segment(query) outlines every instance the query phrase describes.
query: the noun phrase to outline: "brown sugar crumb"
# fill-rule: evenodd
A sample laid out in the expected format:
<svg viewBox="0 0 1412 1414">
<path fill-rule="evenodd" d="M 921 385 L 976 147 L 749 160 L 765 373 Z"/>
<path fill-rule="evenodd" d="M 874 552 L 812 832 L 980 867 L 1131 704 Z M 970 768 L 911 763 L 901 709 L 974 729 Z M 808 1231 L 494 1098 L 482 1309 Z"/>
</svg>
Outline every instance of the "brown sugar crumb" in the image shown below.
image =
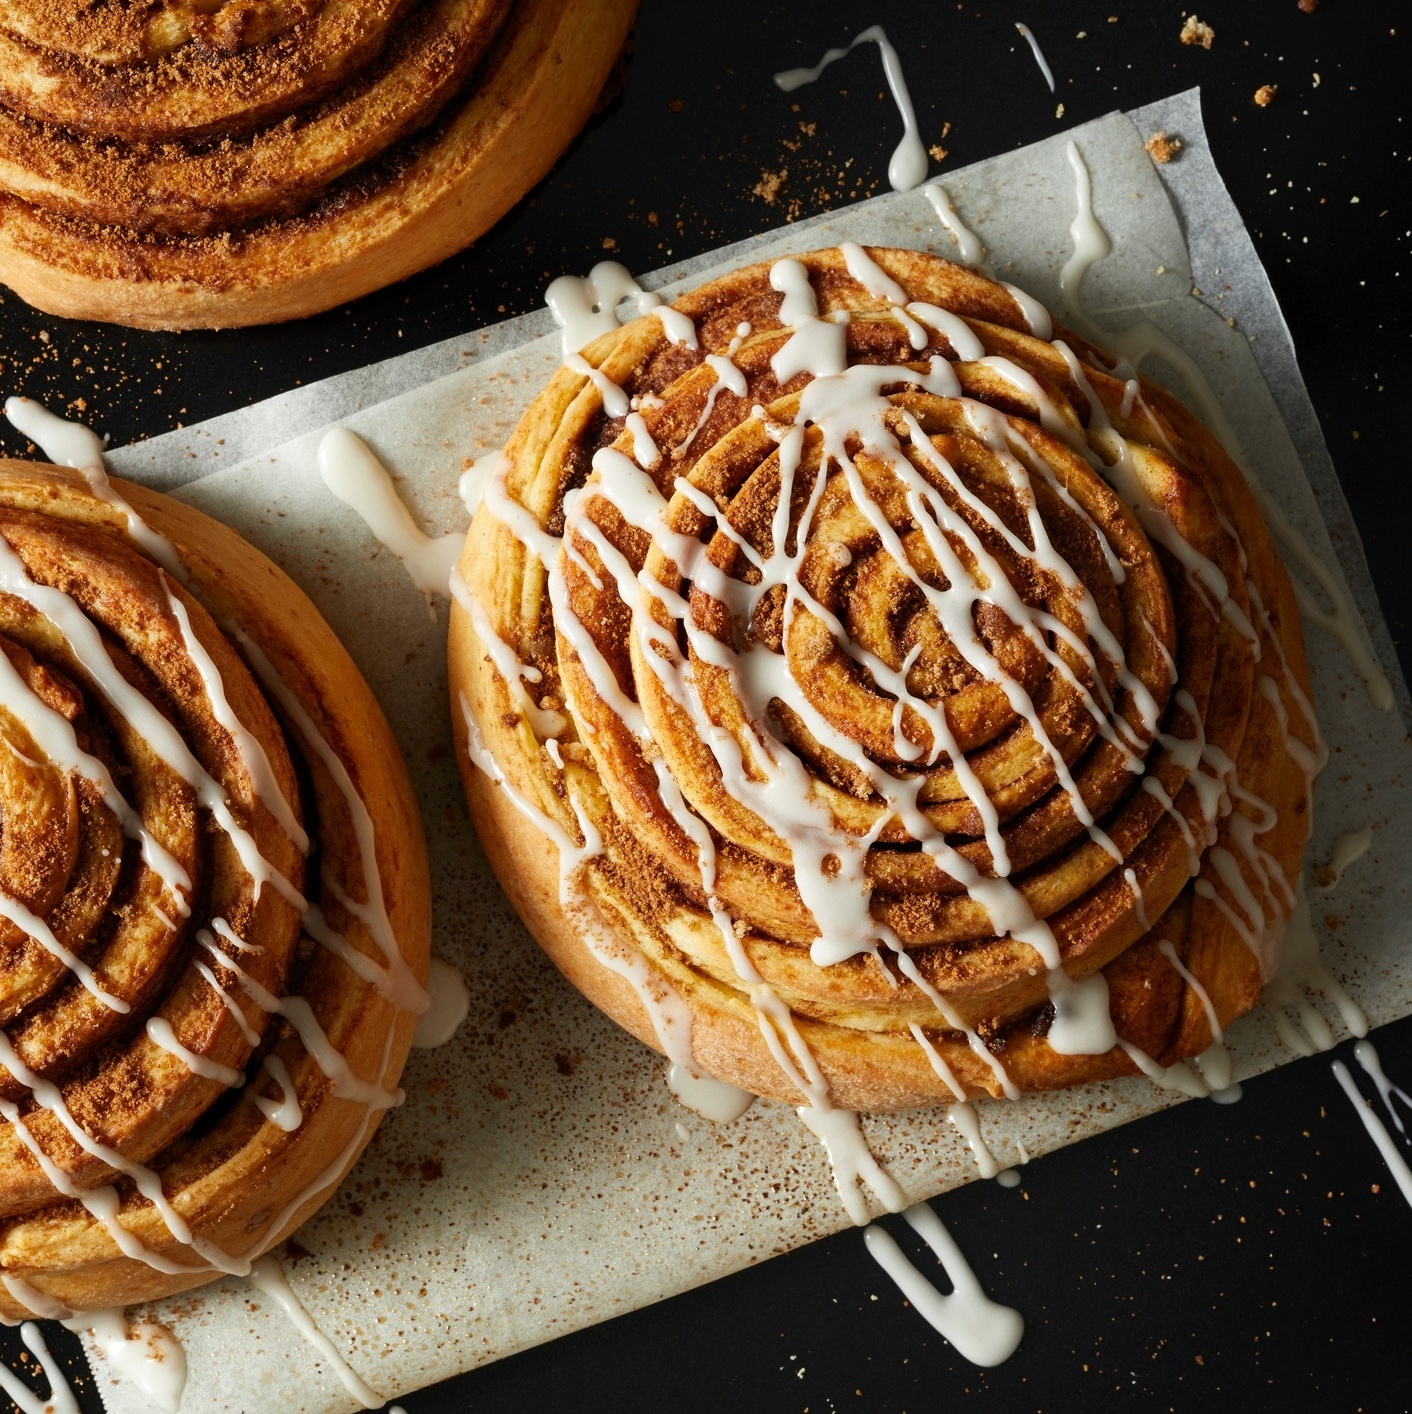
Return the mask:
<svg viewBox="0 0 1412 1414">
<path fill-rule="evenodd" d="M 1318 0 L 1297 0 L 1297 7 L 1302 13 L 1310 14 L 1314 13 L 1318 7 Z"/>
<path fill-rule="evenodd" d="M 1146 140 L 1145 147 L 1154 162 L 1161 165 L 1169 164 L 1179 153 L 1183 145 L 1179 137 L 1171 137 L 1164 131 L 1158 131 Z"/>
<path fill-rule="evenodd" d="M 949 154 L 949 150 L 939 144 L 935 144 L 928 149 L 930 156 L 939 163 L 945 161 Z"/>
<path fill-rule="evenodd" d="M 1263 85 L 1254 93 L 1253 100 L 1257 106 L 1268 107 L 1275 99 L 1277 92 L 1277 85 Z"/>
<path fill-rule="evenodd" d="M 762 170 L 761 179 L 752 189 L 754 195 L 758 196 L 767 204 L 774 205 L 788 173 L 787 168 L 782 168 L 777 172 Z"/>
<path fill-rule="evenodd" d="M 1210 51 L 1215 37 L 1214 28 L 1200 20 L 1194 14 L 1187 17 L 1180 32 L 1180 41 L 1185 45 L 1198 45 Z"/>
</svg>

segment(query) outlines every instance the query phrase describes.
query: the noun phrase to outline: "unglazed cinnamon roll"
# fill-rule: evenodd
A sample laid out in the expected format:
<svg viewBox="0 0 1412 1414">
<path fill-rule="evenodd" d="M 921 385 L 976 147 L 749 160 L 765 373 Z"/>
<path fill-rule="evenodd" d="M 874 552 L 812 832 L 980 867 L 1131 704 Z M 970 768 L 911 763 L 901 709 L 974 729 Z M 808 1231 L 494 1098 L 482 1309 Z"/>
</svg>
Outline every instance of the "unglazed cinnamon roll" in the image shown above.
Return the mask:
<svg viewBox="0 0 1412 1414">
<path fill-rule="evenodd" d="M 1063 328 L 1020 292 L 923 253 L 850 246 L 743 269 L 597 337 L 561 369 L 526 413 L 471 525 L 450 638 L 452 689 L 468 795 L 488 857 L 532 932 L 567 976 L 599 1006 L 692 1074 L 817 1108 L 906 1108 L 1145 1072 L 1170 1085 L 1200 1083 L 1179 1061 L 1201 1052 L 1255 1002 L 1275 963 L 1308 832 L 1312 778 L 1322 761 L 1293 592 L 1243 475 L 1213 436 L 1177 401 Z"/>
<path fill-rule="evenodd" d="M 32 463 L 0 461 L 0 1267 L 0 1316 L 9 1321 L 117 1306 L 179 1291 L 248 1266 L 326 1200 L 400 1095 L 396 1086 L 425 996 L 430 904 L 424 841 L 407 777 L 389 728 L 357 668 L 307 598 L 276 567 L 233 532 L 167 497 L 103 479 L 92 459 L 88 474 Z"/>
<path fill-rule="evenodd" d="M 0 20 L 0 279 L 44 311 L 153 328 L 225 327 L 302 317 L 371 291 L 439 261 L 473 241 L 542 177 L 589 116 L 627 36 L 635 0 L 237 0 L 132 4 L 129 0 L 100 0 L 80 21 L 58 17 L 38 2 L 12 6 Z"/>
</svg>

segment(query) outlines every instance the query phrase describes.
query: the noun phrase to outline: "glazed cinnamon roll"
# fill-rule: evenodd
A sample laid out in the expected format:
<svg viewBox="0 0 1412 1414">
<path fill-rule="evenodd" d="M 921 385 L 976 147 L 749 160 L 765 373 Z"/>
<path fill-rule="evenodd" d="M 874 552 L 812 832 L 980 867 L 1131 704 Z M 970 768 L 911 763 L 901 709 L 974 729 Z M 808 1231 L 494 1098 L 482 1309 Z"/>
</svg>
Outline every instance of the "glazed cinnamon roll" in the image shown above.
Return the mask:
<svg viewBox="0 0 1412 1414">
<path fill-rule="evenodd" d="M 903 1108 L 1145 1072 L 1169 1084 L 1199 1084 L 1183 1066 L 1256 1002 L 1293 906 L 1320 750 L 1293 592 L 1243 475 L 1214 437 L 1177 400 L 1070 332 L 1020 292 L 926 254 L 850 246 L 742 269 L 597 337 L 566 363 L 524 415 L 471 526 L 450 637 L 452 691 L 468 794 L 486 852 L 530 929 L 571 981 L 617 1020 L 691 1073 L 797 1103 L 864 1109 Z"/>
<path fill-rule="evenodd" d="M 430 265 L 469 244 L 540 179 L 587 119 L 622 48 L 635 7 L 631 0 L 230 0 L 220 4 L 101 2 L 77 21 L 37 4 L 14 6 L 0 21 L 0 279 L 47 312 L 158 328 L 220 327 L 301 317 L 366 293 Z"/>
<path fill-rule="evenodd" d="M 241 1272 L 327 1199 L 390 1107 L 425 994 L 430 900 L 421 824 L 396 744 L 372 694 L 328 626 L 292 581 L 236 534 L 169 498 L 102 478 L 93 459 L 87 474 L 39 464 L 0 461 L 0 1304 L 7 1321 L 129 1304 Z"/>
</svg>

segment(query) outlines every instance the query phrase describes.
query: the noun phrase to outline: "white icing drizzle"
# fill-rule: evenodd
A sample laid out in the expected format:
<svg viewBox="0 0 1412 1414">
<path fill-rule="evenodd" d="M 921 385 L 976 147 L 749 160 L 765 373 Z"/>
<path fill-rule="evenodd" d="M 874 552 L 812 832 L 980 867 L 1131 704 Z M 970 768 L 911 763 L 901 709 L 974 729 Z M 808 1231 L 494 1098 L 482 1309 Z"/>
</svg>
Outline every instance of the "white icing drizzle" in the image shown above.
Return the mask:
<svg viewBox="0 0 1412 1414">
<path fill-rule="evenodd" d="M 695 425 L 673 449 L 673 454 L 678 457 L 688 450 L 712 414 L 720 394 L 724 389 L 742 398 L 747 390 L 745 375 L 731 360 L 751 330 L 750 324 L 741 324 L 724 355 L 707 354 L 704 362 L 716 376 Z M 610 416 L 621 415 L 613 412 L 605 394 L 604 405 Z M 596 385 L 603 376 L 596 370 L 590 370 Z M 616 389 L 618 397 L 623 398 L 622 389 Z"/>
<path fill-rule="evenodd" d="M 93 1139 L 72 1115 L 58 1086 L 40 1077 L 22 1061 L 4 1032 L 0 1029 L 0 1062 L 16 1081 L 30 1091 L 39 1108 L 52 1114 L 83 1151 L 132 1180 L 138 1192 L 152 1204 L 176 1242 L 193 1248 L 208 1264 L 226 1272 L 242 1272 L 245 1266 L 210 1243 L 195 1237 L 184 1219 L 176 1212 L 164 1193 L 159 1175 L 148 1167 L 125 1158 L 118 1151 Z M 104 1226 L 126 1256 L 139 1258 L 160 1272 L 179 1273 L 193 1269 L 170 1261 L 152 1252 L 118 1222 L 119 1196 L 112 1186 L 81 1190 L 43 1153 L 12 1101 L 0 1100 L 0 1116 L 7 1120 L 38 1162 L 53 1187 L 65 1197 L 76 1199 Z"/>
<path fill-rule="evenodd" d="M 114 1371 L 146 1394 L 157 1409 L 169 1414 L 177 1414 L 187 1378 L 186 1355 L 180 1343 L 166 1327 L 149 1321 L 131 1325 L 121 1308 L 85 1313 L 65 1323 L 73 1329 L 91 1329 L 101 1351 Z"/>
<path fill-rule="evenodd" d="M 0 1273 L 0 1283 L 14 1300 L 25 1307 L 34 1315 L 44 1319 L 63 1320 L 73 1315 L 72 1311 L 60 1300 L 36 1288 L 26 1280 L 8 1273 Z"/>
<path fill-rule="evenodd" d="M 928 166 L 928 153 L 920 135 L 913 105 L 898 54 L 881 26 L 875 25 L 861 31 L 847 47 L 829 49 L 818 64 L 811 68 L 797 68 L 774 74 L 774 82 L 783 92 L 791 92 L 818 79 L 826 67 L 845 56 L 858 45 L 867 42 L 875 43 L 880 51 L 885 77 L 904 124 L 904 135 L 889 160 L 888 175 L 891 186 L 898 191 L 907 191 L 919 185 L 925 178 Z"/>
<path fill-rule="evenodd" d="M 190 1050 L 177 1039 L 170 1023 L 164 1018 L 151 1016 L 146 1023 L 145 1032 L 152 1044 L 178 1058 L 193 1074 L 231 1088 L 243 1085 L 246 1078 L 242 1072 L 232 1067 L 221 1064 Z"/>
<path fill-rule="evenodd" d="M 1374 830 L 1371 825 L 1358 830 L 1341 834 L 1333 843 L 1327 868 L 1328 880 L 1320 885 L 1321 891 L 1330 892 L 1337 887 L 1345 870 L 1368 852 L 1373 840 Z"/>
<path fill-rule="evenodd" d="M 1057 91 L 1054 76 L 1036 38 L 1028 26 L 1016 21 L 1015 28 L 1027 42 L 1035 60 L 1046 82 L 1051 93 Z"/>
<path fill-rule="evenodd" d="M 193 885 L 185 869 L 147 830 L 137 812 L 119 792 L 106 765 L 80 747 L 73 725 L 59 712 L 48 705 L 27 686 L 7 656 L 0 653 L 0 703 L 22 721 L 45 757 L 69 773 L 83 777 L 98 789 L 103 800 L 120 823 L 126 836 L 139 842 L 142 859 L 161 880 L 174 909 L 184 917 L 191 912 L 185 899 Z"/>
<path fill-rule="evenodd" d="M 902 1216 L 938 1258 L 954 1289 L 944 1295 L 913 1264 L 888 1231 L 876 1225 L 869 1226 L 863 1235 L 869 1252 L 921 1316 L 969 1362 L 987 1368 L 1001 1364 L 1013 1354 L 1023 1336 L 1024 1322 L 1018 1311 L 991 1301 L 944 1224 L 928 1204 L 920 1203 L 906 1209 Z"/>
<path fill-rule="evenodd" d="M 372 982 L 384 999 L 400 1009 L 421 1016 L 431 1001 L 402 955 L 386 909 L 372 818 L 345 765 L 263 650 L 247 633 L 232 624 L 226 630 L 240 643 L 248 662 L 266 689 L 279 702 L 308 747 L 321 760 L 345 802 L 356 837 L 366 902 L 355 901 L 326 867 L 321 879 L 340 905 L 365 926 L 383 956 L 383 966 L 353 949 L 341 936 L 324 924 L 321 910 L 302 901 L 305 927 L 317 940 L 338 952 L 364 979 Z"/>
<path fill-rule="evenodd" d="M 262 885 L 270 883 L 295 906 L 302 909 L 306 902 L 293 884 L 262 855 L 252 836 L 238 823 L 230 809 L 225 788 L 205 771 L 171 722 L 122 675 L 110 657 L 99 632 L 75 600 L 59 589 L 32 581 L 15 551 L 0 537 L 0 588 L 29 604 L 57 628 L 104 697 L 146 741 L 157 757 L 192 788 L 200 805 L 209 812 L 233 846 L 241 864 L 254 883 L 257 898 Z"/>
<path fill-rule="evenodd" d="M 414 584 L 424 595 L 449 597 L 449 580 L 466 537 L 459 531 L 435 537 L 425 535 L 412 517 L 382 462 L 360 437 L 347 428 L 335 427 L 322 436 L 317 453 L 322 478 L 330 492 L 362 518 L 377 540 L 401 560 Z"/>
<path fill-rule="evenodd" d="M 277 1258 L 268 1253 L 251 1263 L 249 1281 L 278 1304 L 298 1331 L 328 1364 L 344 1387 L 366 1410 L 382 1409 L 386 1401 L 361 1378 L 323 1332 L 293 1291 Z"/>
<path fill-rule="evenodd" d="M 1200 981 L 1187 967 L 1178 954 L 1173 944 L 1166 938 L 1158 943 L 1158 949 L 1178 973 L 1200 1002 L 1206 1014 L 1214 1043 L 1223 1043 L 1224 1033 L 1215 1008 L 1206 989 Z"/>
<path fill-rule="evenodd" d="M 180 582 L 186 583 L 186 573 L 174 544 L 151 528 L 110 483 L 103 462 L 104 443 L 88 428 L 52 414 L 41 404 L 28 398 L 12 396 L 5 401 L 4 412 L 17 430 L 34 442 L 51 462 L 79 471 L 94 495 L 121 513 L 126 520 L 128 534 L 148 556 Z"/>
<path fill-rule="evenodd" d="M 130 1004 L 123 999 L 110 993 L 100 984 L 91 968 L 57 938 L 47 922 L 21 902 L 4 891 L 0 891 L 0 914 L 41 945 L 44 950 L 63 964 L 89 993 L 111 1011 L 125 1015 L 131 1010 Z"/>
<path fill-rule="evenodd" d="M 48 1382 L 50 1392 L 47 1399 L 41 1399 L 4 1364 L 0 1364 L 0 1387 L 14 1402 L 21 1414 L 80 1414 L 80 1407 L 66 1379 L 49 1351 L 38 1326 L 31 1322 L 24 1322 L 20 1328 L 22 1340 L 30 1352 L 39 1363 Z"/>
<path fill-rule="evenodd" d="M 433 1049 L 448 1043 L 464 1021 L 469 1011 L 470 993 L 460 970 L 442 958 L 432 957 L 430 961 L 427 990 L 431 998 L 431 1006 L 419 1018 L 412 1044 L 417 1049 Z"/>
<path fill-rule="evenodd" d="M 255 1094 L 253 1102 L 269 1121 L 285 1132 L 294 1132 L 303 1122 L 303 1113 L 297 1092 L 285 1062 L 277 1055 L 270 1054 L 265 1057 L 263 1067 L 281 1088 L 281 1099 L 277 1102 L 265 1096 Z"/>
<path fill-rule="evenodd" d="M 1361 1094 L 1342 1060 L 1335 1060 L 1332 1064 L 1334 1075 L 1379 1151 L 1406 1201 L 1412 1207 L 1412 1169 L 1398 1144 L 1371 1105 Z"/>
<path fill-rule="evenodd" d="M 192 629 L 187 609 L 168 583 L 166 589 L 169 606 L 178 624 L 187 653 L 196 668 L 216 720 L 231 736 L 243 764 L 251 779 L 257 797 L 271 813 L 302 854 L 309 854 L 310 842 L 277 780 L 263 746 L 243 725 L 226 697 L 223 680 L 213 660 Z"/>
<path fill-rule="evenodd" d="M 691 1011 L 668 981 L 641 952 L 624 948 L 603 924 L 595 905 L 575 877 L 585 861 L 602 851 L 602 839 L 590 820 L 574 807 L 584 842 L 579 846 L 559 822 L 514 787 L 486 747 L 464 693 L 459 700 L 468 735 L 467 749 L 473 763 L 504 792 L 513 806 L 549 837 L 559 850 L 561 903 L 573 910 L 582 927 L 582 938 L 597 961 L 627 981 L 641 1001 L 668 1062 L 667 1081 L 670 1090 L 683 1104 L 709 1119 L 738 1117 L 755 1097 L 705 1074 L 695 1060 L 690 1047 Z"/>
<path fill-rule="evenodd" d="M 293 1026 L 305 1048 L 332 1084 L 331 1093 L 337 1097 L 357 1101 L 377 1111 L 399 1106 L 405 1097 L 401 1090 L 387 1090 L 380 1082 L 359 1077 L 342 1054 L 333 1045 L 317 1020 L 307 999 L 297 996 L 277 997 L 247 973 L 218 946 L 211 931 L 203 928 L 196 931 L 196 940 L 218 963 L 234 973 L 241 987 L 254 1003 L 268 1014 L 281 1016 Z M 213 919 L 213 926 L 223 937 L 230 936 L 229 926 Z"/>
<path fill-rule="evenodd" d="M 518 709 L 524 714 L 537 738 L 546 741 L 560 736 L 568 729 L 569 720 L 561 711 L 539 707 L 524 686 L 525 682 L 540 683 L 543 675 L 539 669 L 521 662 L 512 647 L 496 634 L 485 608 L 470 592 L 458 569 L 451 572 L 450 587 L 453 599 L 466 610 L 474 628 Z"/>
</svg>

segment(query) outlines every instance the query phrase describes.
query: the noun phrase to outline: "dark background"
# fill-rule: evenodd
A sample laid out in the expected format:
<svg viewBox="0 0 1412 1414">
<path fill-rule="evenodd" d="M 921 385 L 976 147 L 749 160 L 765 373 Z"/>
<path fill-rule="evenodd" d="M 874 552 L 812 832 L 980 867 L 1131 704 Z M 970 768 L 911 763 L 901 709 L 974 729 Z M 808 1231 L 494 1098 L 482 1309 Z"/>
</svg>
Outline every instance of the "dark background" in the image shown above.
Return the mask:
<svg viewBox="0 0 1412 1414">
<path fill-rule="evenodd" d="M 395 289 L 298 325 L 223 334 L 153 335 L 57 321 L 0 298 L 0 387 L 78 414 L 119 443 L 204 419 L 288 388 L 535 308 L 549 279 L 612 255 L 639 272 L 880 191 L 899 126 L 871 46 L 832 67 L 820 83 L 785 97 L 769 79 L 880 22 L 900 49 L 926 143 L 945 147 L 942 173 L 1092 118 L 1200 84 L 1213 152 L 1279 295 L 1407 672 L 1408 449 L 1395 410 L 1408 407 L 1408 282 L 1401 269 L 1409 233 L 1403 5 L 1326 0 L 1307 15 L 1291 0 L 1206 0 L 1198 12 L 1217 32 L 1210 52 L 1178 44 L 1184 10 L 1148 0 L 1053 4 L 720 0 L 644 0 L 625 88 L 533 195 L 468 253 Z M 1332 1076 L 1327 1057 L 1312 1057 L 1250 1083 L 1238 1106 L 1190 1103 L 1031 1164 L 1016 1191 L 980 1181 L 936 1203 L 990 1294 L 1022 1310 L 1028 1327 L 1018 1354 L 994 1372 L 971 1368 L 902 1301 L 851 1231 L 734 1277 L 402 1399 L 409 1414 L 456 1410 L 919 1411 L 947 1407 L 964 1394 L 976 1410 L 1406 1410 L 1412 1403 L 1412 1215 Z M 1374 1036 L 1393 1077 L 1412 1078 L 1412 1020 Z M 1059 83 L 1050 96 L 1014 21 L 1033 27 Z M 81 1364 L 76 1337 L 46 1325 L 52 1347 Z M 1270 107 L 1252 103 L 1262 84 L 1279 86 Z M 907 1249 L 919 1249 L 906 1225 L 888 1220 Z M 84 1409 L 101 1407 L 83 1379 Z"/>
</svg>

